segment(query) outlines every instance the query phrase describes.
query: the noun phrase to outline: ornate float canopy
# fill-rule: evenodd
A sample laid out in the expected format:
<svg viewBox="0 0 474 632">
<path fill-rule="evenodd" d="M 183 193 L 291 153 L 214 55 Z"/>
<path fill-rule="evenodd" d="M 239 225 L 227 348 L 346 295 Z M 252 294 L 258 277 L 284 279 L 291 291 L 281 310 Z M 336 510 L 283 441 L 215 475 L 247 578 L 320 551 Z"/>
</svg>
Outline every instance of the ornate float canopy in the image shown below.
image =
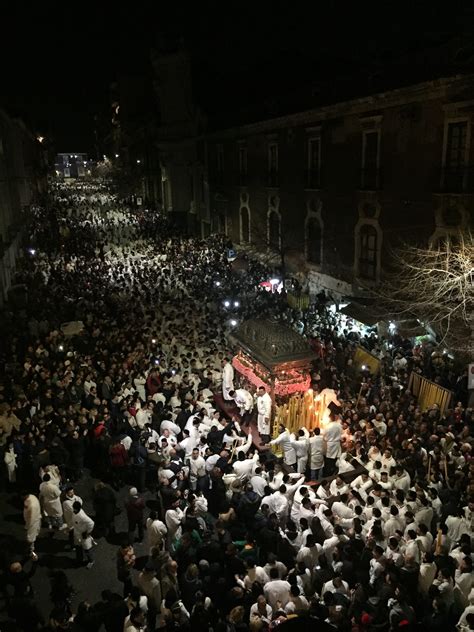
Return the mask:
<svg viewBox="0 0 474 632">
<path fill-rule="evenodd" d="M 261 364 L 271 373 L 281 370 L 282 365 L 287 369 L 308 368 L 314 358 L 314 355 L 306 339 L 284 324 L 266 319 L 250 319 L 243 322 L 232 335 L 233 341 L 246 353 Z"/>
</svg>

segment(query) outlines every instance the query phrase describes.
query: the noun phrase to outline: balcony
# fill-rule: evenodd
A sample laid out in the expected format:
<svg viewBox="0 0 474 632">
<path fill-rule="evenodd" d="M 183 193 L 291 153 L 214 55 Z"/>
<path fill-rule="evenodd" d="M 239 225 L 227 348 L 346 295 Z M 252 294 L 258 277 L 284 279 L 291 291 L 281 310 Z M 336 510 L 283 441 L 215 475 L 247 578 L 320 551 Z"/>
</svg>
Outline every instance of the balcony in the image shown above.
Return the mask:
<svg viewBox="0 0 474 632">
<path fill-rule="evenodd" d="M 267 174 L 267 185 L 265 185 L 269 188 L 277 188 L 279 185 L 279 181 L 278 172 L 276 171 L 269 171 Z"/>
<path fill-rule="evenodd" d="M 373 191 L 378 191 L 381 187 L 381 176 L 380 169 L 372 167 L 368 168 L 361 169 L 360 174 L 360 190 Z"/>
<path fill-rule="evenodd" d="M 474 193 L 474 177 L 473 168 L 470 166 L 462 166 L 460 167 L 445 167 L 441 169 L 440 186 L 441 193 Z"/>
<path fill-rule="evenodd" d="M 315 169 L 305 170 L 305 189 L 311 189 L 316 190 L 320 188 L 320 174 L 319 170 Z"/>
</svg>

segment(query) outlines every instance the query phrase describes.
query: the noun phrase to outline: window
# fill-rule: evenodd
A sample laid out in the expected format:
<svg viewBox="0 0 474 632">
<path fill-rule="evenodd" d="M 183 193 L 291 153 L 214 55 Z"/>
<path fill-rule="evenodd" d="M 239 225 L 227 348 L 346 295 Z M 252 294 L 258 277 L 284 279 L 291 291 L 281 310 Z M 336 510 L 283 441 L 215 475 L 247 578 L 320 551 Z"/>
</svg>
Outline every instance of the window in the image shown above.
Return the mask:
<svg viewBox="0 0 474 632">
<path fill-rule="evenodd" d="M 190 187 L 190 197 L 191 201 L 194 201 L 195 199 L 194 179 L 194 176 L 191 172 L 189 181 Z"/>
<path fill-rule="evenodd" d="M 250 243 L 250 220 L 249 209 L 246 207 L 242 207 L 240 210 L 240 219 L 241 239 L 241 243 Z"/>
<path fill-rule="evenodd" d="M 240 144 L 239 149 L 239 181 L 241 185 L 245 184 L 247 179 L 248 165 L 247 158 L 248 160 L 247 151 L 247 147 Z"/>
<path fill-rule="evenodd" d="M 465 163 L 465 158 L 467 134 L 467 121 L 448 124 L 446 151 L 445 166 L 448 168 L 456 168 L 463 167 Z"/>
<path fill-rule="evenodd" d="M 280 218 L 277 212 L 273 210 L 269 212 L 268 219 L 268 236 L 269 246 L 273 249 L 280 249 Z"/>
<path fill-rule="evenodd" d="M 380 134 L 379 130 L 372 130 L 363 133 L 362 173 L 362 180 L 361 184 L 363 189 L 376 190 L 378 186 L 379 150 L 379 144 Z"/>
<path fill-rule="evenodd" d="M 320 138 L 308 139 L 308 163 L 307 184 L 307 188 L 314 189 L 319 188 L 320 184 L 320 151 L 321 147 Z"/>
<path fill-rule="evenodd" d="M 321 257 L 322 235 L 321 225 L 319 219 L 315 217 L 310 217 L 307 222 L 306 234 L 307 261 L 316 265 L 321 265 Z"/>
<path fill-rule="evenodd" d="M 358 265 L 359 276 L 366 279 L 375 280 L 376 278 L 377 264 L 377 232 L 374 226 L 365 224 L 361 226 L 359 236 L 359 267 Z"/>
<path fill-rule="evenodd" d="M 278 146 L 275 142 L 268 145 L 268 186 L 273 187 L 278 185 Z"/>
<path fill-rule="evenodd" d="M 201 198 L 201 202 L 205 202 L 205 183 L 204 174 L 201 174 L 200 179 Z"/>
<path fill-rule="evenodd" d="M 453 122 L 448 124 L 446 141 L 443 180 L 444 189 L 450 191 L 462 191 L 464 187 L 466 159 L 466 153 L 468 124 L 467 120 L 459 122 Z"/>
</svg>

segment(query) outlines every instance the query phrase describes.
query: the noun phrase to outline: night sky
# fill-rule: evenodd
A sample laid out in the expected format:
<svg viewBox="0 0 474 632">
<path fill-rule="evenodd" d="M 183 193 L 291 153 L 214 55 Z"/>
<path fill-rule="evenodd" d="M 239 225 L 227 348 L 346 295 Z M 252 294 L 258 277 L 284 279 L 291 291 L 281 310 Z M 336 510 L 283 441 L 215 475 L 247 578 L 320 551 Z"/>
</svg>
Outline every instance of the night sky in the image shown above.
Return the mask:
<svg viewBox="0 0 474 632">
<path fill-rule="evenodd" d="M 443 47 L 458 50 L 465 66 L 474 58 L 474 12 L 471 2 L 393 1 L 366 2 L 308 0 L 304 2 L 268 2 L 264 0 L 237 3 L 231 0 L 226 2 L 176 3 L 127 3 L 124 8 L 108 3 L 53 3 L 36 4 L 27 8 L 18 3 L 2 10 L 2 63 L 0 105 L 23 116 L 30 126 L 52 138 L 58 151 L 81 151 L 91 149 L 94 116 L 109 117 L 109 84 L 120 73 L 142 74 L 148 71 L 149 50 L 165 38 L 182 37 L 191 54 L 195 81 L 195 96 L 212 118 L 236 111 L 255 110 L 265 101 L 269 113 L 310 105 L 308 95 L 319 101 L 330 100 L 345 92 L 367 92 L 366 76 L 375 77 L 373 85 L 409 82 L 417 79 L 417 73 L 440 76 L 449 71 Z M 435 60 L 432 69 L 426 61 L 427 55 Z"/>
</svg>

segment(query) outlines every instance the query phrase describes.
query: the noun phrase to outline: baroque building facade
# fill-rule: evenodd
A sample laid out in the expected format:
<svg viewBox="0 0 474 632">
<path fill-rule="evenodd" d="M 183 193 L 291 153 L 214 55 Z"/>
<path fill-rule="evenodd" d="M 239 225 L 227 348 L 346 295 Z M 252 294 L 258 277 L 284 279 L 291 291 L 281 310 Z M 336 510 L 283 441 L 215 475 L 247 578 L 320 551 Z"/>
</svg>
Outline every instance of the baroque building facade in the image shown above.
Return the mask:
<svg viewBox="0 0 474 632">
<path fill-rule="evenodd" d="M 409 241 L 434 245 L 447 237 L 455 239 L 459 231 L 474 227 L 474 176 L 471 143 L 474 118 L 474 75 L 442 79 L 247 125 L 218 131 L 206 136 L 206 148 L 211 230 L 224 232 L 239 246 L 274 251 L 291 270 L 308 279 L 310 291 L 328 290 L 335 295 L 354 296 L 363 288 L 379 282 L 392 248 Z"/>
</svg>

